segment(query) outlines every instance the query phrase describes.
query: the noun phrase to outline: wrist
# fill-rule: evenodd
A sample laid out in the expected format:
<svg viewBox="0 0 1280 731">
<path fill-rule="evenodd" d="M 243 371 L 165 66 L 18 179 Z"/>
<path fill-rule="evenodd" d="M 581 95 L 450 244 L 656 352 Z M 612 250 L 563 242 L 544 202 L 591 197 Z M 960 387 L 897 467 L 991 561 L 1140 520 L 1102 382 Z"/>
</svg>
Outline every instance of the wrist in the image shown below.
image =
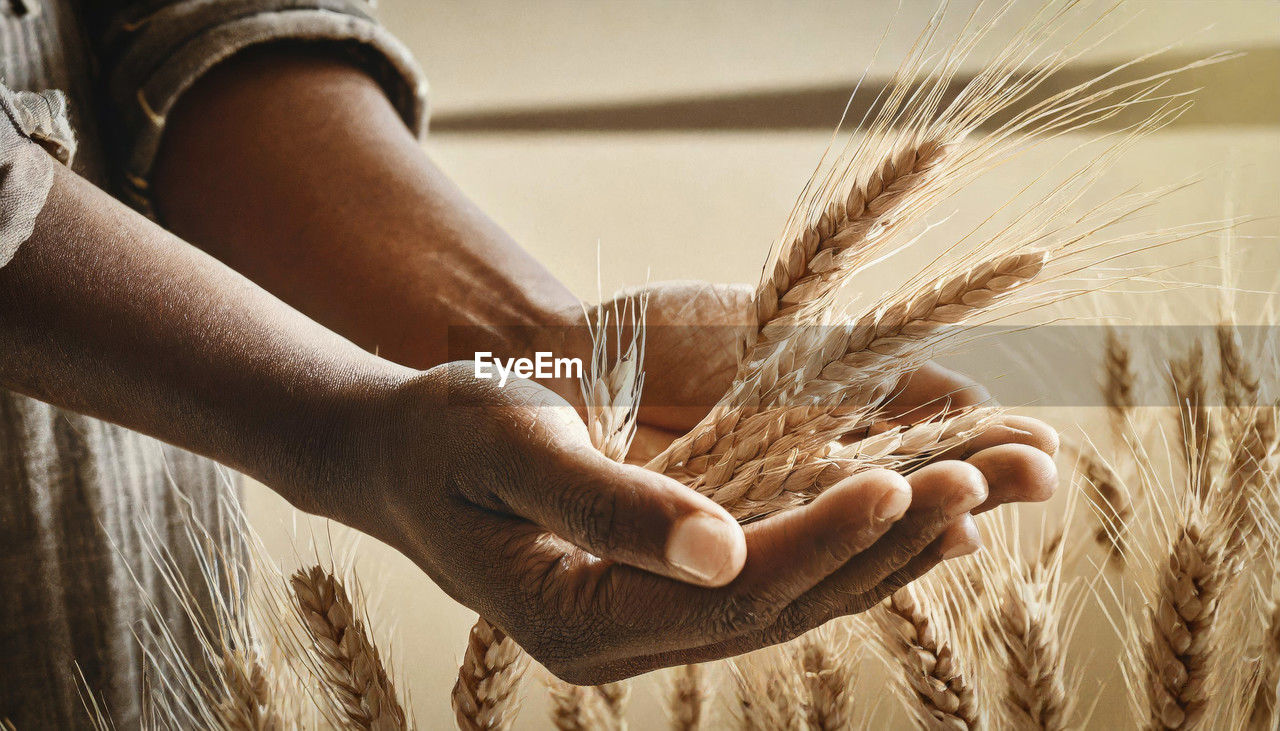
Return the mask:
<svg viewBox="0 0 1280 731">
<path fill-rule="evenodd" d="M 281 424 L 280 439 L 284 447 L 277 452 L 287 456 L 277 468 L 279 479 L 265 482 L 283 495 L 299 509 L 355 526 L 358 518 L 377 502 L 367 497 L 380 486 L 373 472 L 380 462 L 384 441 L 379 435 L 387 434 L 389 422 L 395 418 L 392 408 L 400 392 L 420 373 L 361 351 L 360 356 L 326 381 L 325 387 L 301 399 L 292 418 Z"/>
</svg>

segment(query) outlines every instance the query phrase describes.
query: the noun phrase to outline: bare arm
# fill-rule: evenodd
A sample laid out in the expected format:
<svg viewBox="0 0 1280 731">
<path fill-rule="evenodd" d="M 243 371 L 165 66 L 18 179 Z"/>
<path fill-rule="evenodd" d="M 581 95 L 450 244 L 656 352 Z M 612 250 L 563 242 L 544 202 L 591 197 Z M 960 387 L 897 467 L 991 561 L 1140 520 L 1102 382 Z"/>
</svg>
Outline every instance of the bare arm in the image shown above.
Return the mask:
<svg viewBox="0 0 1280 731">
<path fill-rule="evenodd" d="M 116 422 L 216 459 L 268 483 L 294 500 L 302 500 L 315 456 L 343 446 L 334 429 L 374 395 L 413 374 L 411 370 L 376 357 L 313 322 L 233 271 L 158 227 L 60 166 L 46 205 L 36 223 L 35 233 L 0 272 L 0 381 L 6 387 L 61 406 Z"/>
<path fill-rule="evenodd" d="M 213 71 L 184 96 L 169 120 L 153 183 L 154 203 L 164 224 L 335 331 L 400 363 L 425 368 L 447 361 L 448 326 L 465 326 L 453 332 L 455 352 L 482 350 L 522 352 L 532 344 L 515 341 L 538 329 L 581 322 L 579 300 L 460 192 L 430 160 L 378 86 L 364 72 L 333 58 L 267 49 L 244 54 Z"/>
</svg>

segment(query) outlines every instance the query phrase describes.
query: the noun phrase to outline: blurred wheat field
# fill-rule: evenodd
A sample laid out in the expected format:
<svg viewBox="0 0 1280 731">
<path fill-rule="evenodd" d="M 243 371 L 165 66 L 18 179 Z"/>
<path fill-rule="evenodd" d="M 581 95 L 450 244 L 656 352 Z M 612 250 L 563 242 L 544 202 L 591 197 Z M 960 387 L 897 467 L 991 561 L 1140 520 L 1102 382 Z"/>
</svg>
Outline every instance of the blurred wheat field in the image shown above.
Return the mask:
<svg viewBox="0 0 1280 731">
<path fill-rule="evenodd" d="M 427 148 L 473 197 L 581 296 L 594 297 L 596 241 L 604 252 L 606 285 L 675 278 L 755 281 L 767 248 L 829 139 L 834 113 L 824 132 L 818 122 L 813 129 L 593 132 L 562 130 L 545 133 L 443 131 L 429 138 Z M 417 51 L 433 84 L 433 106 L 438 119 L 469 110 L 705 94 L 716 91 L 843 84 L 852 88 L 893 9 L 884 3 L 704 3 L 692 9 L 676 3 L 638 2 L 622 7 L 564 1 L 538 4 L 537 12 L 498 2 L 420 4 L 383 0 L 381 15 Z M 1204 176 L 1194 193 L 1162 202 L 1151 215 L 1182 222 L 1236 215 L 1280 215 L 1280 114 L 1274 93 L 1280 69 L 1263 61 L 1246 73 L 1219 66 L 1196 111 L 1204 123 L 1172 127 L 1134 145 L 1100 183 L 1110 191 Z M 250 492 L 249 515 L 279 561 L 291 566 L 312 535 L 344 554 L 359 539 L 356 565 L 376 604 L 369 610 L 395 629 L 400 684 L 406 684 L 419 725 L 442 729 L 453 722 L 447 699 L 472 613 L 453 603 L 409 562 L 373 541 L 294 513 L 273 495 L 255 486 Z M 1102 63 L 1181 40 L 1189 51 L 1207 52 L 1280 44 L 1280 5 L 1273 2 L 1170 2 L 1126 3 L 1142 19 L 1088 56 Z M 1121 641 L 1107 619 L 1087 609 L 1074 640 L 1084 702 L 1096 705 L 1090 726 L 1107 728 L 1128 718 L 1124 686 L 1113 648 Z M 1280 262 L 1275 221 L 1257 221 L 1237 231 L 1236 308 L 1241 323 L 1261 322 Z M 1102 302 L 1067 302 L 1064 314 L 1089 315 L 1100 307 L 1144 321 L 1167 306 L 1178 323 L 1213 323 L 1218 295 L 1207 289 L 1185 288 L 1161 294 L 1158 307 L 1150 294 L 1108 295 Z M 964 191 L 978 199 L 1006 198 L 1043 164 L 1077 144 L 1068 136 Z M 1151 255 L 1150 263 L 1188 262 L 1179 279 L 1218 284 L 1217 237 L 1207 237 Z M 1068 431 L 1103 433 L 1107 418 L 1102 408 L 1032 407 L 1028 412 Z M 629 712 L 633 728 L 652 728 L 664 723 L 657 683 L 650 677 L 635 684 Z M 543 692 L 530 693 L 517 728 L 550 727 Z M 908 40 L 933 10 L 933 3 L 905 3 L 897 20 Z M 1272 124 L 1240 123 L 1238 108 L 1269 104 Z M 1083 356 L 1078 363 L 1058 364 L 1087 379 L 1097 363 Z M 966 208 L 959 204 L 948 225 L 966 229 Z M 891 66 L 899 56 L 890 42 L 879 57 Z M 396 585 L 394 595 L 379 597 L 379 585 Z M 1038 509 L 1030 509 L 1023 523 L 1035 523 Z M 1041 510 L 1060 513 L 1065 507 L 1057 502 Z M 874 674 L 858 682 L 876 688 Z M 998 378 L 991 391 L 1002 397 Z"/>
</svg>

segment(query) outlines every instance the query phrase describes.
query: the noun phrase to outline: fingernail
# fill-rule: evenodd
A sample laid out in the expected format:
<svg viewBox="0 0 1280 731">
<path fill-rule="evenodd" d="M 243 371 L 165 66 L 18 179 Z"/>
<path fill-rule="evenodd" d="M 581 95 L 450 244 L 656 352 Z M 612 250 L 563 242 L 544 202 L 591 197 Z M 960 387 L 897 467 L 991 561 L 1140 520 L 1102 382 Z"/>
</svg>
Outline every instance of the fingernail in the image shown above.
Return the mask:
<svg viewBox="0 0 1280 731">
<path fill-rule="evenodd" d="M 978 481 L 972 490 L 968 490 L 953 498 L 948 508 L 948 512 L 953 515 L 957 515 L 968 512 L 984 503 L 988 499 L 989 492 L 985 477 L 979 473 Z"/>
<path fill-rule="evenodd" d="M 982 548 L 982 542 L 975 521 L 971 515 L 966 515 L 956 525 L 958 529 L 952 529 L 949 533 L 948 545 L 943 546 L 942 555 L 943 560 L 948 560 L 975 553 Z"/>
<path fill-rule="evenodd" d="M 674 568 L 701 582 L 715 584 L 724 582 L 726 573 L 732 570 L 733 555 L 738 539 L 738 528 L 724 520 L 702 513 L 695 513 L 680 520 L 672 530 L 666 549 L 667 562 Z"/>
<path fill-rule="evenodd" d="M 886 491 L 884 495 L 879 499 L 874 509 L 875 518 L 881 522 L 896 521 L 904 515 L 911 502 L 911 494 L 906 490 L 899 488 L 895 488 Z"/>
</svg>

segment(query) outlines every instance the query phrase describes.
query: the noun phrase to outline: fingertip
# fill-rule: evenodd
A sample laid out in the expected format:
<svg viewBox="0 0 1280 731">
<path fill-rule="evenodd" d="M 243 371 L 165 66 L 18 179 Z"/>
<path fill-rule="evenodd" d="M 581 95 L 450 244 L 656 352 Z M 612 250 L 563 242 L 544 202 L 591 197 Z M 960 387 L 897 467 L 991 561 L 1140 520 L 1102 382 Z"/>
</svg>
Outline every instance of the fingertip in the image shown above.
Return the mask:
<svg viewBox="0 0 1280 731">
<path fill-rule="evenodd" d="M 673 525 L 666 547 L 666 559 L 668 564 L 680 574 L 679 578 L 700 585 L 714 588 L 728 584 L 741 572 L 745 564 L 747 551 L 745 535 L 741 527 L 725 513 L 724 517 L 698 511 L 682 517 Z"/>
<path fill-rule="evenodd" d="M 912 494 L 910 483 L 899 473 L 884 468 L 874 468 L 848 476 L 824 492 L 816 501 L 844 514 L 869 516 L 874 522 L 882 524 L 893 522 L 901 518 L 910 506 Z"/>
<path fill-rule="evenodd" d="M 1011 415 L 1004 418 L 1004 425 L 1024 433 L 1022 438 L 1016 441 L 1039 450 L 1051 456 L 1056 455 L 1060 447 L 1060 437 L 1058 431 L 1048 424 L 1038 419 L 1022 416 Z"/>
<path fill-rule="evenodd" d="M 985 502 L 989 493 L 989 481 L 982 471 L 972 464 L 956 460 L 947 460 L 928 465 L 913 473 L 908 478 L 916 495 L 921 496 L 920 505 L 913 507 L 941 507 L 948 515 L 958 515 L 969 511 Z"/>
<path fill-rule="evenodd" d="M 1007 444 L 982 451 L 969 458 L 968 463 L 979 469 L 987 481 L 999 487 L 1001 502 L 1019 501 L 1040 502 L 1050 499 L 1055 493 L 1058 483 L 1057 467 L 1053 458 L 1042 450 L 1023 444 Z"/>
<path fill-rule="evenodd" d="M 942 560 L 950 560 L 975 553 L 982 548 L 982 540 L 975 521 L 972 515 L 965 514 L 945 531 L 939 542 L 939 548 Z"/>
</svg>

